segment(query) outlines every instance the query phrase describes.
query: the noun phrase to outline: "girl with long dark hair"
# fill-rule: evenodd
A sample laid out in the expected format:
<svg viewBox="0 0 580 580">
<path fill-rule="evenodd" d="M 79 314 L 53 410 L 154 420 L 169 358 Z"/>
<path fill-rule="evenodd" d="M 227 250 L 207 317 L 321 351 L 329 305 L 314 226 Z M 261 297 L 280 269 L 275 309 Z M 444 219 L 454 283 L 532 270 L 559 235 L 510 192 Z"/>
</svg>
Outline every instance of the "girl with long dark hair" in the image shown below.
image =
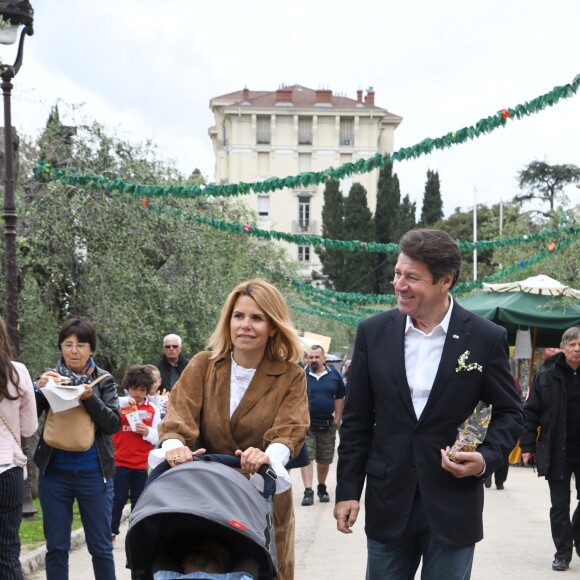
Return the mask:
<svg viewBox="0 0 580 580">
<path fill-rule="evenodd" d="M 19 533 L 24 495 L 24 479 L 23 474 L 27 459 L 21 448 L 21 437 L 33 435 L 38 425 L 35 398 L 30 374 L 24 365 L 12 360 L 12 350 L 4 321 L 0 317 L 0 577 L 4 580 L 22 580 L 23 574 L 20 563 L 20 542 Z"/>
</svg>

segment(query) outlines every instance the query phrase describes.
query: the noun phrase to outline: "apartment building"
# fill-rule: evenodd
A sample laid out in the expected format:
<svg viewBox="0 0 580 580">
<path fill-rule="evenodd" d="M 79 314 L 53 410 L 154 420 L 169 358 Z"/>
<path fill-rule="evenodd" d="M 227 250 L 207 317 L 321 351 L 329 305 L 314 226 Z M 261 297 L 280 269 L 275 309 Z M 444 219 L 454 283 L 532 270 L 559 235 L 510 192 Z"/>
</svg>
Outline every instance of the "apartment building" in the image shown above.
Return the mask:
<svg viewBox="0 0 580 580">
<path fill-rule="evenodd" d="M 284 177 L 311 171 L 315 172 L 372 156 L 378 152 L 384 153 L 393 151 L 394 131 L 402 121 L 401 117 L 375 105 L 375 92 L 371 87 L 365 92 L 359 89 L 355 100 L 326 89 L 314 90 L 300 85 L 282 87 L 274 91 L 254 91 L 247 88 L 211 99 L 210 105 L 216 124 L 208 130 L 216 155 L 215 182 L 219 184 L 257 181 L 272 177 Z M 321 235 L 321 219 L 324 185 L 286 189 L 267 194 L 246 196 L 245 201 L 257 212 L 259 228 L 308 235 Z M 300 262 L 301 272 L 305 279 L 310 279 L 313 270 L 320 270 L 321 266 L 313 246 L 284 244 L 290 256 Z M 367 189 L 370 209 L 374 212 L 378 174 L 376 170 L 369 174 L 354 176 L 341 182 L 341 192 L 347 196 L 353 181 L 359 182 Z"/>
</svg>

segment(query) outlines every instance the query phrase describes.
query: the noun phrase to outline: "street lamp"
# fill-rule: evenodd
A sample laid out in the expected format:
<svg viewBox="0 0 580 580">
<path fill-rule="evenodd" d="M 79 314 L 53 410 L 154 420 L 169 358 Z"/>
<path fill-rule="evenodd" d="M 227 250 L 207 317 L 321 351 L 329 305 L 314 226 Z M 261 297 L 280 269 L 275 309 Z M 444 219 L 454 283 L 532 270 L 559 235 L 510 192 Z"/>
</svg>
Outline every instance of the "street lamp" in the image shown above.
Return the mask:
<svg viewBox="0 0 580 580">
<path fill-rule="evenodd" d="M 23 26 L 20 36 L 16 59 L 13 65 L 0 64 L 0 72 L 4 109 L 4 202 L 3 215 L 5 223 L 5 262 L 7 327 L 15 357 L 19 358 L 20 348 L 18 313 L 18 298 L 16 252 L 16 232 L 17 218 L 14 191 L 14 175 L 13 142 L 11 118 L 11 102 L 12 80 L 18 72 L 22 63 L 24 36 L 33 34 L 33 8 L 27 0 L 0 0 L 0 16 L 2 20 L 0 27 L 1 33 L 12 32 L 12 37 L 0 36 L 0 42 L 4 44 L 13 44 L 17 38 L 19 26 Z"/>
</svg>

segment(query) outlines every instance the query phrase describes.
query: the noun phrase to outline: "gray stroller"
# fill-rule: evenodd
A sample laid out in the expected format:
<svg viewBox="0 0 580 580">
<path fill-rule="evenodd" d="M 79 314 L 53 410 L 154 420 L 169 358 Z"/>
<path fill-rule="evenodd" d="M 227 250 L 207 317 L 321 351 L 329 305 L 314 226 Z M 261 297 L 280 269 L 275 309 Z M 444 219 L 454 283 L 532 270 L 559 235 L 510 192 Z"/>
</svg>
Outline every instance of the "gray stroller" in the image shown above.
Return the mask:
<svg viewBox="0 0 580 580">
<path fill-rule="evenodd" d="M 275 490 L 275 475 L 267 465 L 259 471 L 264 480 L 264 494 L 260 493 L 248 479 L 231 467 L 239 467 L 239 457 L 208 454 L 194 457 L 194 461 L 172 468 L 165 461 L 150 474 L 147 485 L 131 514 L 125 545 L 128 568 L 132 571 L 132 580 L 151 580 L 160 570 L 180 572 L 180 561 L 191 537 L 220 543 L 229 553 L 228 564 L 232 572 L 242 571 L 255 580 L 271 580 L 277 577 L 277 564 L 273 520 L 273 497 Z"/>
</svg>

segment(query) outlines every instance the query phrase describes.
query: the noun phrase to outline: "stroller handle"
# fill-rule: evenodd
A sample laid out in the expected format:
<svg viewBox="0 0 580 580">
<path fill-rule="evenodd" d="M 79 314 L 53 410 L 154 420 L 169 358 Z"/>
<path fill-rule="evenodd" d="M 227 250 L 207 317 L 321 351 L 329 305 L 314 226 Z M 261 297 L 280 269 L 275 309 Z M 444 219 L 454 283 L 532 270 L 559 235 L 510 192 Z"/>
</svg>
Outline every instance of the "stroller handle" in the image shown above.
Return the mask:
<svg viewBox="0 0 580 580">
<path fill-rule="evenodd" d="M 261 467 L 258 472 L 262 477 L 264 482 L 264 491 L 260 492 L 265 499 L 273 498 L 276 488 L 276 483 L 277 475 L 270 465 L 266 464 Z M 193 455 L 193 461 L 214 461 L 236 469 L 240 469 L 240 457 L 222 454 L 207 454 Z M 160 476 L 171 468 L 168 462 L 165 460 L 152 470 L 147 479 L 146 486 L 147 486 Z"/>
<path fill-rule="evenodd" d="M 258 474 L 262 476 L 264 483 L 264 490 L 261 494 L 266 498 L 273 497 L 275 493 L 277 476 L 275 472 L 269 464 L 265 464 L 260 467 Z M 219 454 L 205 453 L 207 454 L 193 455 L 193 461 L 214 461 L 226 465 L 230 467 L 239 469 L 241 466 L 240 458 L 238 456 L 234 456 L 223 454 Z"/>
</svg>

